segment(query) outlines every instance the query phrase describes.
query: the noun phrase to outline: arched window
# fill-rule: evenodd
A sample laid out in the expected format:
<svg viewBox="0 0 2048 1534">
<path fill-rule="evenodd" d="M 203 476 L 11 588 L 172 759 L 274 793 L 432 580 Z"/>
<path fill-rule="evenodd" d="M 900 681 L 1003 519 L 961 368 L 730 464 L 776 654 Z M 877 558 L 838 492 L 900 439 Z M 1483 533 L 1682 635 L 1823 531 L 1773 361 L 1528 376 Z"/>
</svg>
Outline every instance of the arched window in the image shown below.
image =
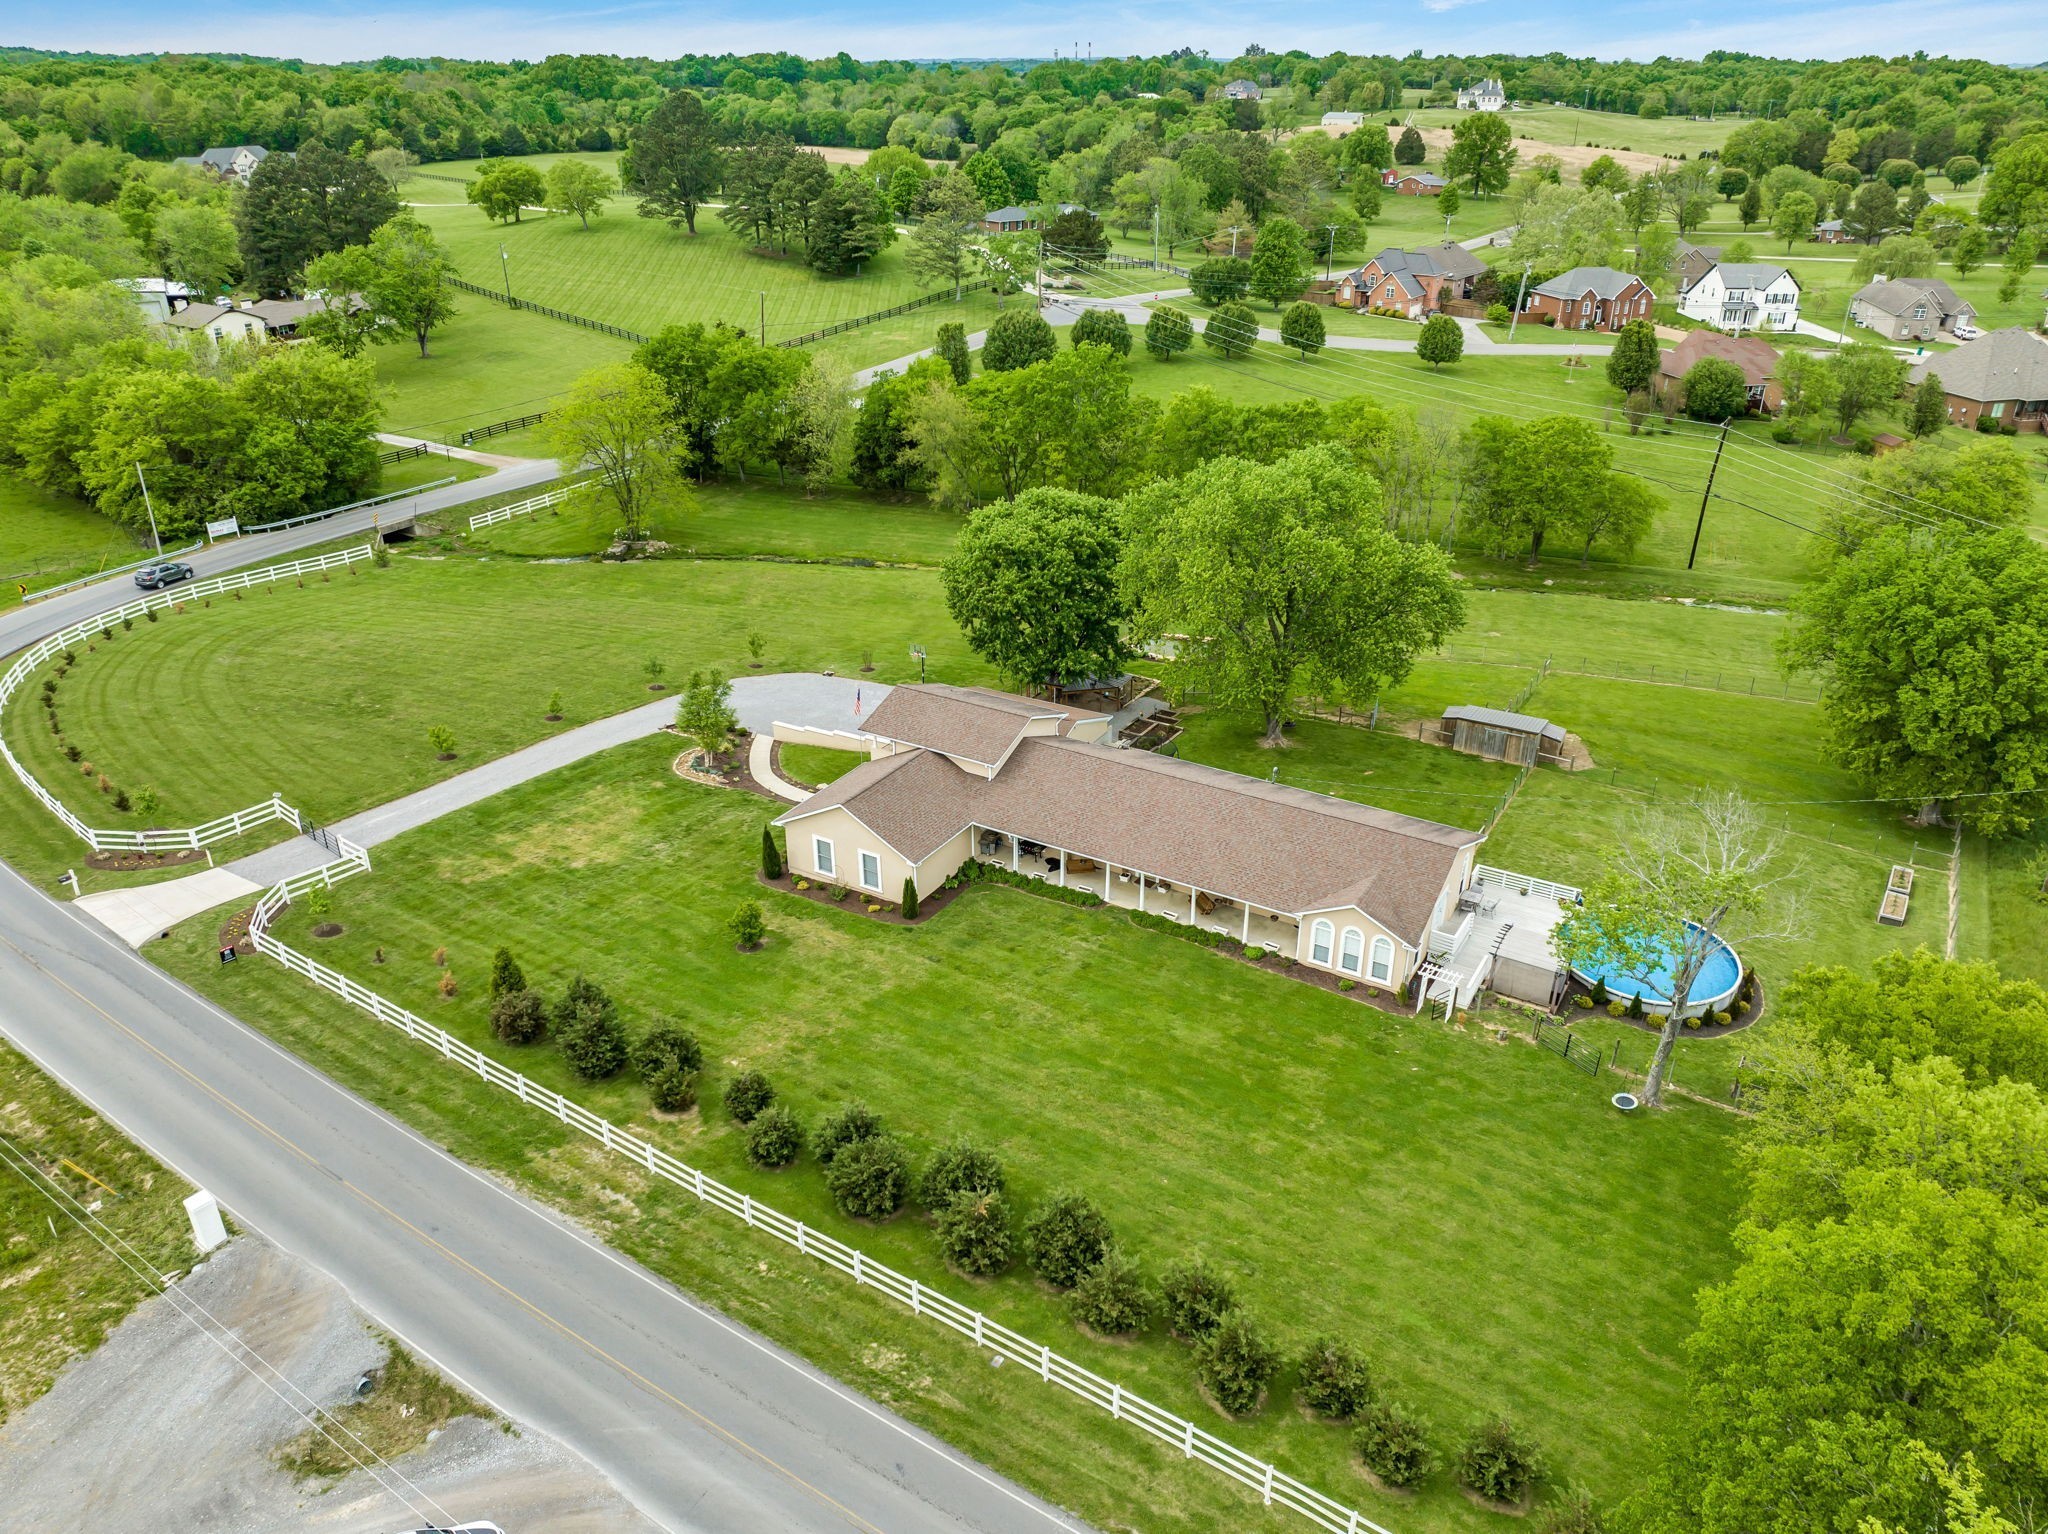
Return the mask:
<svg viewBox="0 0 2048 1534">
<path fill-rule="evenodd" d="M 1318 919 L 1312 924 L 1310 954 L 1311 962 L 1326 967 L 1331 963 L 1334 925 L 1326 919 Z"/>
<path fill-rule="evenodd" d="M 1383 935 L 1374 938 L 1371 948 L 1369 977 L 1376 982 L 1390 982 L 1394 955 L 1394 946 L 1391 939 Z"/>
<path fill-rule="evenodd" d="M 1364 941 L 1362 932 L 1354 927 L 1348 927 L 1344 930 L 1338 965 L 1340 970 L 1355 975 L 1361 971 Z"/>
</svg>

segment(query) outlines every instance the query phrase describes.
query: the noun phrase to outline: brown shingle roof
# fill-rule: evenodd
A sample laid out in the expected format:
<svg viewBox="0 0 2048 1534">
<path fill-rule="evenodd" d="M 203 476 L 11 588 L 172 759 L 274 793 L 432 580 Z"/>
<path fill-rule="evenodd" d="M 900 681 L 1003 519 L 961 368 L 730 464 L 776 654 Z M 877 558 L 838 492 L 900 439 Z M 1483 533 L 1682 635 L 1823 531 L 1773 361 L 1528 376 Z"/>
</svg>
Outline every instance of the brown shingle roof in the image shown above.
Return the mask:
<svg viewBox="0 0 2048 1534">
<path fill-rule="evenodd" d="M 2019 327 L 2007 327 L 1984 335 L 1942 356 L 1928 358 L 1910 369 L 1909 380 L 1917 385 L 1930 371 L 1938 374 L 1948 395 L 1979 402 L 2048 399 L 2048 340 Z"/>
<path fill-rule="evenodd" d="M 1033 719 L 1056 719 L 1062 735 L 1077 721 L 1101 715 L 979 687 L 961 687 L 942 684 L 898 685 L 871 713 L 864 727 L 867 733 L 992 766 L 1000 764 Z"/>
<path fill-rule="evenodd" d="M 985 827 L 1291 915 L 1355 904 L 1404 939 L 1419 943 L 1461 849 L 1480 841 L 1480 834 L 1180 760 L 1052 736 L 1018 741 L 1008 762 L 993 779 L 980 779 L 930 750 L 877 759 L 854 769 L 780 818 L 787 825 L 829 807 L 842 806 L 909 861 L 920 862 L 970 824 Z"/>
<path fill-rule="evenodd" d="M 1754 336 L 1736 337 L 1705 330 L 1697 330 L 1690 333 L 1673 348 L 1660 354 L 1660 370 L 1667 378 L 1682 379 L 1692 365 L 1706 357 L 1714 357 L 1731 362 L 1742 370 L 1745 381 L 1751 387 L 1762 385 L 1775 374 L 1780 355 L 1768 343 Z"/>
</svg>

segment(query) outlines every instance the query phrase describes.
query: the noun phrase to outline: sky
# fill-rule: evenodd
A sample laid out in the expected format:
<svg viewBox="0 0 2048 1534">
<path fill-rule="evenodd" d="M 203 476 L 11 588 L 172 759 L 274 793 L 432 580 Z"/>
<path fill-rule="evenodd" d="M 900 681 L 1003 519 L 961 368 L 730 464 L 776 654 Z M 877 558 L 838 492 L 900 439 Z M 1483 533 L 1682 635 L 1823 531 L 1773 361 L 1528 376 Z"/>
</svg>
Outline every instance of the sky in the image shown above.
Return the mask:
<svg viewBox="0 0 2048 1534">
<path fill-rule="evenodd" d="M 230 0 L 183 8 L 124 0 L 75 0 L 60 6 L 5 0 L 0 5 L 0 45 L 112 52 L 231 51 L 332 62 L 390 55 L 537 59 L 556 52 L 591 52 L 672 57 L 682 53 L 786 49 L 813 57 L 843 50 L 859 58 L 1044 57 L 1053 53 L 1150 54 L 1188 45 L 1227 59 L 1252 42 L 1281 50 L 1406 53 L 1419 44 L 1427 51 L 1590 54 L 1602 58 L 1696 57 L 1715 47 L 1794 58 L 1843 58 L 1869 51 L 1875 39 L 1887 55 L 1961 50 L 2002 63 L 2048 61 L 2048 5 L 2041 0 L 1986 0 L 1963 9 L 1899 0 L 1856 5 L 1776 0 L 1725 0 L 1703 8 L 1646 0 L 1588 6 L 1580 0 L 1421 0 L 1421 10 L 1333 5 L 1314 10 L 1276 0 L 1215 4 L 1201 0 L 1110 0 L 1094 8 L 1019 0 L 994 7 L 877 5 L 870 0 L 730 0 L 684 5 L 647 0 L 450 0 L 433 6 L 354 0 L 299 5 Z"/>
</svg>

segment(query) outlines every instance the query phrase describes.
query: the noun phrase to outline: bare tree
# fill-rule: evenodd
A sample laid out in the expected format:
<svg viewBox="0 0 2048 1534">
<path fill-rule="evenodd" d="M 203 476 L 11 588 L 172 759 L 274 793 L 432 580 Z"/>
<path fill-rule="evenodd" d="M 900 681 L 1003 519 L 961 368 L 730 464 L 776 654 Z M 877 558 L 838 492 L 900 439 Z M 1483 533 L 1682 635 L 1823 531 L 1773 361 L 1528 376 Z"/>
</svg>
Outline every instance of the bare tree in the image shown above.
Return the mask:
<svg viewBox="0 0 2048 1534">
<path fill-rule="evenodd" d="M 1796 862 L 1783 859 L 1785 834 L 1768 827 L 1754 804 L 1735 793 L 1699 793 L 1675 809 L 1645 809 L 1615 842 L 1606 870 L 1554 932 L 1558 957 L 1574 968 L 1628 978 L 1645 993 L 1667 995 L 1668 1008 L 1641 1095 L 1653 1107 L 1661 1101 L 1670 1058 L 1698 977 L 1709 958 L 1736 927 L 1747 942 L 1785 936 L 1797 925 L 1798 913 L 1791 884 L 1801 872 Z"/>
</svg>

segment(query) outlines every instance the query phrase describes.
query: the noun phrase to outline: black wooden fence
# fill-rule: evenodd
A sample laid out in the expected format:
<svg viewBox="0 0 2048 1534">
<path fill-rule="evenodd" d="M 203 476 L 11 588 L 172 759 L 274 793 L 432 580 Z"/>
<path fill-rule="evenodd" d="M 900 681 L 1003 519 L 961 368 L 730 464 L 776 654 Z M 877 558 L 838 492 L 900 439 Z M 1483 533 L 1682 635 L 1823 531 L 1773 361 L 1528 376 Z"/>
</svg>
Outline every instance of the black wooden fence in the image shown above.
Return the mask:
<svg viewBox="0 0 2048 1534">
<path fill-rule="evenodd" d="M 523 429 L 542 423 L 548 418 L 548 412 L 542 411 L 503 420 L 480 427 L 465 430 L 462 435 L 461 446 L 470 447 L 476 442 Z"/>
<path fill-rule="evenodd" d="M 645 343 L 650 338 L 639 332 L 508 295 L 503 292 L 458 278 L 449 278 L 449 284 L 461 291 L 487 298 L 515 309 L 535 312 L 551 318 L 639 344 Z"/>
<path fill-rule="evenodd" d="M 946 290 L 919 297 L 888 309 L 877 311 L 774 343 L 777 347 L 790 348 L 803 346 L 818 340 L 908 313 L 932 305 L 953 300 L 954 295 Z M 991 278 L 962 285 L 961 293 L 985 290 L 993 286 Z"/>
<path fill-rule="evenodd" d="M 380 466 L 389 466 L 424 455 L 432 450 L 429 444 L 419 443 L 409 446 L 390 449 L 378 454 L 377 461 Z"/>
</svg>

